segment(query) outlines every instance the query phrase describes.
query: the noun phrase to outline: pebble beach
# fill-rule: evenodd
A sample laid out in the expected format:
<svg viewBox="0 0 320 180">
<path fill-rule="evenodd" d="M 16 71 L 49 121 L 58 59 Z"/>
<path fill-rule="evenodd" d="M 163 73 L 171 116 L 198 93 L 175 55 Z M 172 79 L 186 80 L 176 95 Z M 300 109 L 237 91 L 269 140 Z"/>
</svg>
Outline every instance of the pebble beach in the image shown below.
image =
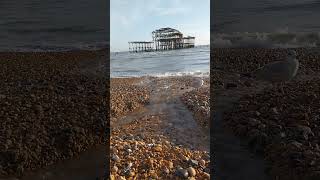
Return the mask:
<svg viewBox="0 0 320 180">
<path fill-rule="evenodd" d="M 110 179 L 210 179 L 210 174 L 209 133 L 206 129 L 209 123 L 209 79 L 204 77 L 204 87 L 196 88 L 190 87 L 195 77 L 183 76 L 181 77 L 163 77 L 115 78 L 111 79 L 111 130 L 110 153 Z"/>
<path fill-rule="evenodd" d="M 320 159 L 319 138 L 319 98 L 320 94 L 319 89 L 320 56 L 315 49 L 296 48 L 297 58 L 301 64 L 297 76 L 291 81 L 284 84 L 284 94 L 282 94 L 279 88 L 271 87 L 261 83 L 246 79 L 239 79 L 239 76 L 230 74 L 222 76 L 221 82 L 225 85 L 220 89 L 216 89 L 217 104 L 223 104 L 223 102 L 231 99 L 226 97 L 234 98 L 233 102 L 223 113 L 223 122 L 226 129 L 228 129 L 247 144 L 248 149 L 264 159 L 266 166 L 266 170 L 271 179 L 279 179 L 283 180 L 290 179 L 320 179 L 319 166 Z M 287 49 L 229 49 L 214 49 L 215 61 L 214 66 L 233 72 L 249 72 L 262 66 L 267 63 L 285 57 L 287 53 Z"/>
<path fill-rule="evenodd" d="M 1 121 L 0 140 L 0 177 L 4 178 L 13 176 L 17 177 L 21 177 L 28 173 L 59 162 L 76 157 L 82 152 L 105 142 L 105 136 L 104 131 L 106 123 L 106 104 L 105 98 L 106 80 L 104 64 L 106 57 L 106 51 L 103 50 L 99 51 L 80 51 L 58 52 L 0 52 L 0 63 L 1 69 L 0 76 L 0 117 Z"/>
</svg>

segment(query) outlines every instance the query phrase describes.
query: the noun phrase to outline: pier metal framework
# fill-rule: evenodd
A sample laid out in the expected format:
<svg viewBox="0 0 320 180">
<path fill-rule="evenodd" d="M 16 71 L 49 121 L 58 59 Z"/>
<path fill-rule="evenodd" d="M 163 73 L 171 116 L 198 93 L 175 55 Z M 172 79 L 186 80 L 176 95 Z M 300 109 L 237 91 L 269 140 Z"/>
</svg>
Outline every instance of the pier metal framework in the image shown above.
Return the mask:
<svg viewBox="0 0 320 180">
<path fill-rule="evenodd" d="M 166 27 L 168 28 L 161 28 L 156 30 L 152 32 L 152 35 L 153 41 L 139 41 L 129 42 L 129 51 L 132 52 L 151 51 L 170 50 L 175 49 L 190 48 L 194 47 L 195 41 L 195 37 L 188 36 L 183 38 L 183 34 L 179 31 L 175 29 Z"/>
</svg>

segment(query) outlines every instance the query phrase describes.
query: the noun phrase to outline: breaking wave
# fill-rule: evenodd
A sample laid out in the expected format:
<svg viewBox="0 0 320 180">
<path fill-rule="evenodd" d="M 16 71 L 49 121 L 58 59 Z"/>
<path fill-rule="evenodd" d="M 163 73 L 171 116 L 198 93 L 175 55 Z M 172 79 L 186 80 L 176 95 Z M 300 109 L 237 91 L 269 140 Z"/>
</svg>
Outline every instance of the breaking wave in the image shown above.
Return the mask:
<svg viewBox="0 0 320 180">
<path fill-rule="evenodd" d="M 9 47 L 1 47 L 0 45 L 0 51 L 3 52 L 62 52 L 66 51 L 83 50 L 90 50 L 94 51 L 96 50 L 107 49 L 109 46 L 109 42 L 105 41 L 100 41 L 102 42 L 92 42 L 88 43 L 84 42 L 82 43 L 64 44 L 58 45 L 52 44 L 46 43 L 48 44 L 43 43 L 38 45 L 34 45 L 30 44 L 18 46 L 14 47 L 15 48 Z"/>
<path fill-rule="evenodd" d="M 296 33 L 290 32 L 286 29 L 284 30 L 278 30 L 280 31 L 270 33 L 266 32 L 253 32 L 255 33 L 247 32 L 241 32 L 225 34 L 226 33 L 214 33 L 212 39 L 211 44 L 213 48 L 248 48 L 252 47 L 257 48 L 287 48 L 310 47 L 320 47 L 320 32 L 304 32 Z"/>
<path fill-rule="evenodd" d="M 131 73 L 133 72 L 125 73 L 118 73 L 114 72 L 111 76 L 112 77 L 120 78 L 135 77 L 143 77 L 147 76 L 152 77 L 168 77 L 181 76 L 185 76 L 202 77 L 209 77 L 210 73 L 208 72 L 194 71 L 190 72 L 186 71 L 187 72 L 174 72 L 156 73 L 151 74 L 139 72 Z"/>
</svg>

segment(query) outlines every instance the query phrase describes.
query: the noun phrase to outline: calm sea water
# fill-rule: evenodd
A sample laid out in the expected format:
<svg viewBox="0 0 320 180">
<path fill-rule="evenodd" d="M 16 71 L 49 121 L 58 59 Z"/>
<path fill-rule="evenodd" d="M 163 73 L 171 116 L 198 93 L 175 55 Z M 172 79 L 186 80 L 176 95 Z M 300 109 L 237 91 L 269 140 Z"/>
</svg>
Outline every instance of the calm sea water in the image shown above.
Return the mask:
<svg viewBox="0 0 320 180">
<path fill-rule="evenodd" d="M 132 53 L 127 52 L 111 53 L 111 61 L 110 65 L 111 71 L 111 77 L 128 77 L 151 76 L 155 76 L 159 77 L 164 76 L 178 76 L 182 75 L 203 76 L 208 76 L 210 71 L 209 67 L 210 61 L 210 50 L 209 46 L 202 46 L 200 47 L 195 47 L 195 48 L 156 52 Z"/>
<path fill-rule="evenodd" d="M 46 1 L 38 0 L 19 1 L 17 0 L 0 0 L 0 51 L 40 51 L 80 49 L 95 49 L 105 47 L 107 44 L 107 40 L 109 33 L 107 30 L 107 17 L 108 12 L 107 1 L 103 0 L 44 0 Z"/>
<path fill-rule="evenodd" d="M 297 47 L 301 46 L 308 47 L 315 47 L 320 45 L 320 0 L 240 0 L 217 0 L 212 2 L 213 4 L 214 24 L 211 26 L 214 31 L 214 36 L 212 36 L 215 41 L 211 44 L 215 47 L 245 46 L 260 47 Z"/>
</svg>

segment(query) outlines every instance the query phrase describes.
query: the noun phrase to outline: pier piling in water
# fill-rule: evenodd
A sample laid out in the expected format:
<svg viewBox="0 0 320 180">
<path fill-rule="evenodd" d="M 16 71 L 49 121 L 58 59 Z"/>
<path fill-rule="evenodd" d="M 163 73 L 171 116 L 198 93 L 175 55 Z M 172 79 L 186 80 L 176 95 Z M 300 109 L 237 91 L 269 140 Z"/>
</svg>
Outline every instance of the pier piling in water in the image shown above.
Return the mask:
<svg viewBox="0 0 320 180">
<path fill-rule="evenodd" d="M 128 42 L 129 44 L 129 51 L 132 52 L 139 52 L 143 51 L 145 52 L 152 51 L 153 48 L 152 47 L 153 42 L 151 41 L 152 42 L 148 41 L 131 41 L 133 42 Z"/>
</svg>

